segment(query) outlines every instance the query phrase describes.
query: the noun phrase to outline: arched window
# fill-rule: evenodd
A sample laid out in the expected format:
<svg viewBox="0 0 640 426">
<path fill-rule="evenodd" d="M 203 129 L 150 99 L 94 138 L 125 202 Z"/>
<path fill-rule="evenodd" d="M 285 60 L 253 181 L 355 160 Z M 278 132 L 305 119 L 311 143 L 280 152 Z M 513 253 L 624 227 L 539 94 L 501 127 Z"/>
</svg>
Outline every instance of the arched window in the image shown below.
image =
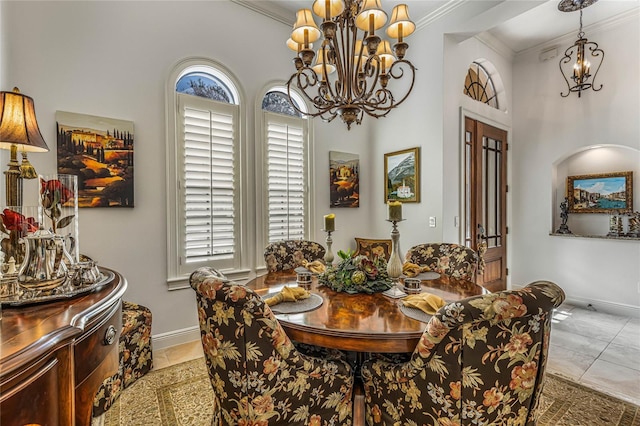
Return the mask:
<svg viewBox="0 0 640 426">
<path fill-rule="evenodd" d="M 464 94 L 477 101 L 482 102 L 494 108 L 498 109 L 498 99 L 494 83 L 486 69 L 479 62 L 473 62 L 469 67 L 465 81 Z"/>
<path fill-rule="evenodd" d="M 276 87 L 268 91 L 262 101 L 262 105 L 265 127 L 265 153 L 266 175 L 264 191 L 266 198 L 266 238 L 268 243 L 290 239 L 304 239 L 308 234 L 308 193 L 306 189 L 309 181 L 308 154 L 308 119 L 303 117 L 299 110 L 306 111 L 304 102 L 293 94 L 296 110 L 283 89 Z"/>
<path fill-rule="evenodd" d="M 168 107 L 173 109 L 174 121 L 173 135 L 169 137 L 168 162 L 168 229 L 170 245 L 169 278 L 179 278 L 201 266 L 212 266 L 218 269 L 230 271 L 240 268 L 240 238 L 241 232 L 239 179 L 240 99 L 237 87 L 226 70 L 217 64 L 204 61 L 189 61 L 177 67 L 171 78 L 173 93 L 168 95 Z"/>
</svg>

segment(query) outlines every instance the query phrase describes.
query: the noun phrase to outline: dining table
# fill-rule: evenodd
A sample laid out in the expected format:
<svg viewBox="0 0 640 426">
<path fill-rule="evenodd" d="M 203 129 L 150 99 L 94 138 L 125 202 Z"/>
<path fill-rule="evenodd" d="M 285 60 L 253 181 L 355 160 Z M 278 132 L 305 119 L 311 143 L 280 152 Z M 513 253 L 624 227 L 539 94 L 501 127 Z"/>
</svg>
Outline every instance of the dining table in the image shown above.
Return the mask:
<svg viewBox="0 0 640 426">
<path fill-rule="evenodd" d="M 403 353 L 412 352 L 416 346 L 427 325 L 428 316 L 423 320 L 414 319 L 403 312 L 401 298 L 389 297 L 381 292 L 372 294 L 337 292 L 319 282 L 317 276 L 313 276 L 311 283 L 304 285 L 316 299 L 322 298 L 321 304 L 314 309 L 302 312 L 280 313 L 274 310 L 276 317 L 291 340 L 322 347 L 362 353 Z M 452 302 L 489 292 L 481 286 L 469 281 L 434 273 L 435 278 L 421 279 L 421 291 L 437 295 L 447 302 Z M 279 291 L 286 286 L 298 286 L 294 270 L 273 272 L 257 277 L 246 284 L 262 296 L 267 296 Z M 403 281 L 401 277 L 395 285 L 401 288 Z"/>
</svg>

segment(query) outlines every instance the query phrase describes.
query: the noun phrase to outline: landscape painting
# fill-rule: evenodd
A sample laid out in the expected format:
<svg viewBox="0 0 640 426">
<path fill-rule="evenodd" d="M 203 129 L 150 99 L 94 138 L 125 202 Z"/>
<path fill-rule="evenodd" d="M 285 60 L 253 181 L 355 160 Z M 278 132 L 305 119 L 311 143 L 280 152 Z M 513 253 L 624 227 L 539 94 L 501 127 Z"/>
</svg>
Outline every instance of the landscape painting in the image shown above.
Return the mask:
<svg viewBox="0 0 640 426">
<path fill-rule="evenodd" d="M 61 174 L 78 175 L 78 207 L 134 207 L 134 139 L 133 122 L 89 115 L 56 111 L 57 131 L 57 171 Z"/>
<path fill-rule="evenodd" d="M 333 151 L 329 151 L 330 192 L 330 207 L 342 207 L 355 208 L 359 207 L 359 155 Z"/>
<path fill-rule="evenodd" d="M 567 177 L 567 194 L 570 213 L 628 213 L 633 211 L 633 200 L 632 171 L 622 172 L 573 176 Z"/>
<path fill-rule="evenodd" d="M 384 156 L 385 192 L 384 197 L 384 201 L 393 200 L 398 200 L 404 203 L 411 202 L 420 202 L 420 196 L 419 185 L 420 181 L 419 166 L 419 147 L 409 149 L 385 154 Z"/>
</svg>

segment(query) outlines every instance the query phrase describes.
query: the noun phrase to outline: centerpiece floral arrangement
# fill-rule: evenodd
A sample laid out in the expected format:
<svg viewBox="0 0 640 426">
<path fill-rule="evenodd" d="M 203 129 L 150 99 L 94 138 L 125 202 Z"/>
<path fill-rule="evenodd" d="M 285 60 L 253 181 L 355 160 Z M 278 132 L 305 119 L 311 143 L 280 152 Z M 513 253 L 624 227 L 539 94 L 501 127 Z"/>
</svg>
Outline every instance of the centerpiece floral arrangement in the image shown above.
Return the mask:
<svg viewBox="0 0 640 426">
<path fill-rule="evenodd" d="M 337 254 L 340 260 L 336 266 L 330 266 L 321 274 L 317 277 L 320 283 L 338 292 L 357 293 L 374 293 L 387 290 L 392 287 L 393 283 L 387 274 L 387 264 L 385 259 L 380 256 L 376 257 L 372 260 L 362 255 L 355 255 L 355 252 L 349 250 L 345 251 L 339 250 Z"/>
</svg>

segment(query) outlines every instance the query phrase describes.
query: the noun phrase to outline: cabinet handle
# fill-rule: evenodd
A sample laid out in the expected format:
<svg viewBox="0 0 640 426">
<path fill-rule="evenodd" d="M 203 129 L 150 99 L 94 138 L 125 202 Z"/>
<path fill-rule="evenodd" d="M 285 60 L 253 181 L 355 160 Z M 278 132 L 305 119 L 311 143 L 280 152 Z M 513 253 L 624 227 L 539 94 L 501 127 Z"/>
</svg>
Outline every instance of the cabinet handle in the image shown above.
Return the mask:
<svg viewBox="0 0 640 426">
<path fill-rule="evenodd" d="M 116 336 L 117 332 L 115 327 L 111 324 L 107 329 L 105 333 L 104 340 L 104 344 L 107 345 L 112 345 L 115 341 Z"/>
</svg>

